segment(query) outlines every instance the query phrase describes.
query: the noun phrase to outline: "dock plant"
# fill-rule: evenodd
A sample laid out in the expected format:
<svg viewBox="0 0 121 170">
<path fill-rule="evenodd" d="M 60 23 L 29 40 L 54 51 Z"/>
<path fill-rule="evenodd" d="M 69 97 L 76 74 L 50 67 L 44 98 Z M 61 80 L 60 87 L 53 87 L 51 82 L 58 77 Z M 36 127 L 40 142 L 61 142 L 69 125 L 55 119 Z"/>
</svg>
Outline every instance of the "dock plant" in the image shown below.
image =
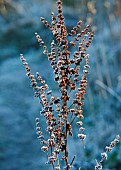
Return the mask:
<svg viewBox="0 0 121 170">
<path fill-rule="evenodd" d="M 90 54 L 87 53 L 87 50 L 90 46 L 95 34 L 95 30 L 91 29 L 91 25 L 87 25 L 84 29 L 82 20 L 80 19 L 68 34 L 67 29 L 65 23 L 65 19 L 63 15 L 62 2 L 61 0 L 56 0 L 58 13 L 56 16 L 52 11 L 51 16 L 52 20 L 50 24 L 45 18 L 41 17 L 40 20 L 48 29 L 50 29 L 53 35 L 53 39 L 50 46 L 50 49 L 48 49 L 41 37 L 38 33 L 34 33 L 39 44 L 43 49 L 43 53 L 47 56 L 51 66 L 53 70 L 54 78 L 58 85 L 58 89 L 60 93 L 60 96 L 53 95 L 53 92 L 38 72 L 37 71 L 36 76 L 32 74 L 31 69 L 22 53 L 20 56 L 20 58 L 26 70 L 26 74 L 30 81 L 32 89 L 33 87 L 35 97 L 37 97 L 41 106 L 40 116 L 44 116 L 46 119 L 46 130 L 48 134 L 48 138 L 46 138 L 41 127 L 40 121 L 41 117 L 38 117 L 35 119 L 36 123 L 36 129 L 37 137 L 41 144 L 41 150 L 48 154 L 48 159 L 46 163 L 51 165 L 53 170 L 60 170 L 62 169 L 69 170 L 73 169 L 73 163 L 76 157 L 74 154 L 73 158 L 70 162 L 69 157 L 69 153 L 68 142 L 73 135 L 73 126 L 78 126 L 78 137 L 80 141 L 84 143 L 86 138 L 85 129 L 83 123 L 84 116 L 83 109 L 85 99 L 85 95 L 87 91 L 88 83 L 87 77 L 89 73 L 90 64 L 89 63 Z M 106 151 L 101 154 L 102 158 L 98 163 L 96 160 L 95 170 L 102 170 L 102 163 L 107 157 L 107 153 L 112 151 L 112 150 L 116 145 L 119 141 L 119 135 L 113 140 L 109 146 L 106 146 Z M 61 164 L 61 160 L 65 161 L 64 165 Z M 70 51 L 74 48 L 73 52 Z M 73 93 L 75 95 L 70 95 Z"/>
</svg>

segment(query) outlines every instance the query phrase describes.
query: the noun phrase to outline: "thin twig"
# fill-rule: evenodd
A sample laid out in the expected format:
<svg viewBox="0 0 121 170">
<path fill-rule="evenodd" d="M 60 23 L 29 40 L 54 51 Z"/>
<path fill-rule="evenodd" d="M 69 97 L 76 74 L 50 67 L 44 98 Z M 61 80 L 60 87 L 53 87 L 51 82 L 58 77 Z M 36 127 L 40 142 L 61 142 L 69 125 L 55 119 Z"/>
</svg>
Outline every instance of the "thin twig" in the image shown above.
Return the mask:
<svg viewBox="0 0 121 170">
<path fill-rule="evenodd" d="M 71 163 L 69 164 L 72 165 L 74 161 L 76 156 L 74 154 L 74 156 Z"/>
<path fill-rule="evenodd" d="M 100 86 L 102 88 L 108 92 L 113 96 L 121 103 L 121 96 L 120 96 L 112 89 L 106 85 L 102 82 L 98 80 L 96 80 L 96 84 Z"/>
</svg>

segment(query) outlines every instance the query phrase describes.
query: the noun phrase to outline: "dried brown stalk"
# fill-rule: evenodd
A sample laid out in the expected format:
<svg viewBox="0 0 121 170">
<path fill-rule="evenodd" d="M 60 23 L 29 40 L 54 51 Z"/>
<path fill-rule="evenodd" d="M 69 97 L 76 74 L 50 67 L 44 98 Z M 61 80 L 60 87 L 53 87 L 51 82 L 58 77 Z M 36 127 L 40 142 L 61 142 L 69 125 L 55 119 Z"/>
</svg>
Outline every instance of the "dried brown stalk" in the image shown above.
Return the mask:
<svg viewBox="0 0 121 170">
<path fill-rule="evenodd" d="M 57 5 L 58 13 L 57 17 L 53 12 L 51 13 L 52 19 L 51 25 L 47 22 L 45 18 L 41 17 L 40 19 L 45 25 L 47 27 L 51 30 L 54 37 L 55 41 L 53 40 L 51 44 L 51 49 L 50 53 L 42 39 L 38 33 L 35 33 L 37 41 L 38 41 L 39 45 L 43 47 L 43 53 L 47 55 L 51 66 L 55 75 L 55 80 L 58 84 L 61 93 L 61 97 L 56 97 L 52 95 L 52 90 L 49 90 L 49 87 L 39 74 L 37 71 L 36 78 L 31 72 L 31 70 L 22 53 L 20 56 L 21 60 L 26 69 L 28 78 L 29 78 L 34 91 L 35 91 L 35 97 L 38 97 L 39 101 L 42 106 L 42 110 L 41 110 L 40 114 L 46 118 L 47 127 L 46 131 L 47 131 L 49 135 L 48 139 L 45 139 L 44 135 L 40 126 L 39 118 L 36 118 L 36 128 L 38 136 L 38 140 L 40 140 L 42 144 L 41 150 L 48 153 L 48 164 L 51 164 L 54 170 L 58 170 L 62 169 L 60 162 L 62 158 L 65 162 L 65 170 L 71 170 L 73 167 L 73 163 L 75 159 L 75 155 L 70 163 L 69 162 L 68 139 L 68 135 L 73 136 L 72 129 L 72 124 L 76 118 L 78 119 L 76 123 L 79 127 L 79 132 L 78 136 L 80 140 L 84 142 L 86 135 L 83 133 L 85 129 L 82 121 L 84 119 L 83 112 L 83 108 L 87 86 L 88 86 L 87 76 L 89 72 L 89 56 L 86 52 L 92 42 L 94 35 L 94 30 L 91 30 L 91 26 L 87 25 L 85 29 L 81 30 L 82 21 L 79 21 L 76 26 L 72 29 L 70 33 L 68 33 L 65 25 L 63 13 L 62 8 L 62 0 L 57 0 Z M 83 73 L 80 81 L 80 65 L 83 60 L 85 63 L 83 69 Z M 73 55 L 69 49 L 70 44 L 73 48 L 77 47 L 78 48 Z M 75 92 L 75 99 L 72 99 L 70 93 L 71 91 Z M 68 36 L 71 36 L 72 41 L 68 42 Z"/>
</svg>

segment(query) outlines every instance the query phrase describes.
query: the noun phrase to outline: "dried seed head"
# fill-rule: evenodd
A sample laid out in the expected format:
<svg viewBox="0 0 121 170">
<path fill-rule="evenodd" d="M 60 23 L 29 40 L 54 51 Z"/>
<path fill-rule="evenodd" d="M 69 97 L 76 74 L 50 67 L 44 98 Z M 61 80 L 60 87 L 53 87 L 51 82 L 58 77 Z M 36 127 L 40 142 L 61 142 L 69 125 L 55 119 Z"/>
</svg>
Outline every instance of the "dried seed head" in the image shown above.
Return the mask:
<svg viewBox="0 0 121 170">
<path fill-rule="evenodd" d="M 119 143 L 119 139 L 114 139 L 115 144 L 116 143 Z"/>
<path fill-rule="evenodd" d="M 47 165 L 48 164 L 54 164 L 56 162 L 57 158 L 53 156 L 49 156 L 48 159 Z"/>
<path fill-rule="evenodd" d="M 40 18 L 40 19 L 42 22 L 45 21 L 45 18 L 41 17 Z"/>
<path fill-rule="evenodd" d="M 113 140 L 110 145 L 112 148 L 116 146 L 116 144 Z"/>
<path fill-rule="evenodd" d="M 76 47 L 76 43 L 72 41 L 71 40 L 70 44 L 75 47 Z"/>
<path fill-rule="evenodd" d="M 59 0 L 55 3 L 57 3 L 57 5 L 62 5 L 62 1 L 60 0 Z"/>
<path fill-rule="evenodd" d="M 72 113 L 77 111 L 75 110 L 77 109 L 70 109 L 70 113 L 71 111 Z"/>
<path fill-rule="evenodd" d="M 86 129 L 82 127 L 81 127 L 78 129 L 82 132 Z"/>
<path fill-rule="evenodd" d="M 55 135 L 53 134 L 51 134 L 51 139 L 54 139 L 55 137 Z"/>
<path fill-rule="evenodd" d="M 56 170 L 60 170 L 60 166 L 57 166 L 53 169 Z"/>
<path fill-rule="evenodd" d="M 41 146 L 41 150 L 44 152 L 47 152 L 48 151 L 48 147 L 47 146 L 43 146 L 42 148 Z"/>
<path fill-rule="evenodd" d="M 72 170 L 73 167 L 74 166 L 69 164 L 63 168 L 66 170 L 67 168 L 68 170 Z"/>
<path fill-rule="evenodd" d="M 37 131 L 36 134 L 38 135 L 42 135 L 42 132 L 41 131 Z"/>
<path fill-rule="evenodd" d="M 48 95 L 52 93 L 52 90 L 51 90 L 47 92 L 47 96 Z"/>
<path fill-rule="evenodd" d="M 106 152 L 102 153 L 101 154 L 102 158 L 107 159 L 108 157 Z"/>
<path fill-rule="evenodd" d="M 44 141 L 42 140 L 44 140 L 44 136 L 42 135 L 40 136 L 38 136 L 38 140 Z"/>
<path fill-rule="evenodd" d="M 36 127 L 36 130 L 39 131 L 42 129 L 40 127 Z"/>
<path fill-rule="evenodd" d="M 35 121 L 38 122 L 39 122 L 39 118 L 35 118 Z"/>
<path fill-rule="evenodd" d="M 91 67 L 87 64 L 83 67 L 85 68 L 89 68 Z"/>
<path fill-rule="evenodd" d="M 82 141 L 85 140 L 86 136 L 87 135 L 82 134 L 78 134 L 78 136 Z"/>
<path fill-rule="evenodd" d="M 76 124 L 80 126 L 84 125 L 83 124 L 83 122 L 82 121 L 78 121 Z"/>
<path fill-rule="evenodd" d="M 87 70 L 83 70 L 84 73 L 87 74 L 90 72 Z"/>
<path fill-rule="evenodd" d="M 99 164 L 95 166 L 95 170 L 102 170 L 102 166 L 103 165 Z"/>
<path fill-rule="evenodd" d="M 105 148 L 107 152 L 112 152 L 112 148 L 107 146 L 105 147 L 107 148 Z"/>
</svg>

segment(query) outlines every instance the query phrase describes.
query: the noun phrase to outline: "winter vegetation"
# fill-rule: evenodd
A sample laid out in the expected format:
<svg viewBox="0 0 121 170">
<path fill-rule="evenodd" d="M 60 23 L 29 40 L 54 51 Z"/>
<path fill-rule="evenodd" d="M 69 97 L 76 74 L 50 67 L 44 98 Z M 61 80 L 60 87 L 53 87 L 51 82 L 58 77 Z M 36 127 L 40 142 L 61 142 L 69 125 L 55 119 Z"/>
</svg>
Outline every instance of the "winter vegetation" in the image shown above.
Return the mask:
<svg viewBox="0 0 121 170">
<path fill-rule="evenodd" d="M 0 62 L 1 66 L 0 73 L 1 90 L 0 103 L 1 110 L 0 131 L 0 160 L 1 170 L 26 169 L 32 170 L 35 169 L 63 169 L 84 170 L 88 169 L 105 170 L 119 170 L 121 166 L 121 147 L 119 141 L 121 130 L 120 126 L 121 118 L 120 112 L 121 110 L 121 90 L 120 78 L 121 74 L 120 70 L 121 44 L 120 29 L 121 31 L 120 12 L 120 1 L 82 1 L 64 0 L 62 5 L 62 1 L 58 0 L 56 5 L 55 1 L 28 1 L 3 1 L 0 2 L 0 10 L 1 32 L 0 41 L 1 51 Z M 18 56 L 20 52 L 24 52 L 20 56 L 34 91 L 34 95 L 39 101 L 32 97 L 33 95 L 29 82 L 25 76 L 25 72 L 20 63 Z M 35 128 L 37 133 L 39 142 L 36 139 Z M 43 24 L 39 22 L 39 17 Z M 99 13 L 100 8 L 102 9 Z"/>
</svg>

